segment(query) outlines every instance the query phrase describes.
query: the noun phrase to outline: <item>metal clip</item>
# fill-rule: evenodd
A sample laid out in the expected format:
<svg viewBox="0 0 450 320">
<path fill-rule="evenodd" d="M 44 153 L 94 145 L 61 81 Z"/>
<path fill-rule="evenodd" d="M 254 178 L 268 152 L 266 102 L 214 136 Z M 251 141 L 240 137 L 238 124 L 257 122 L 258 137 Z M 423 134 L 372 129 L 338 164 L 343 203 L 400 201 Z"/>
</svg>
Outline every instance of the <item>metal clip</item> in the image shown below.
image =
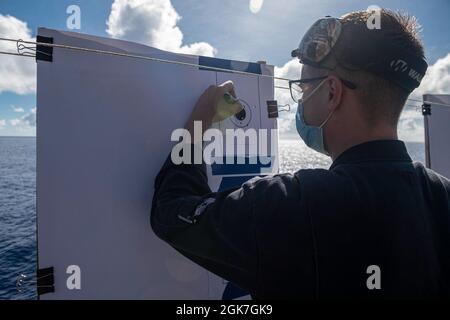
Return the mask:
<svg viewBox="0 0 450 320">
<path fill-rule="evenodd" d="M 431 105 L 429 104 L 424 103 L 422 106 L 422 115 L 426 116 L 427 115 L 431 115 Z"/>
<path fill-rule="evenodd" d="M 269 100 L 265 103 L 267 103 L 268 117 L 271 118 L 277 118 L 279 112 L 286 112 L 290 111 L 290 105 L 288 104 L 282 105 L 278 105 L 277 100 Z M 281 106 L 281 110 L 280 108 Z"/>
<path fill-rule="evenodd" d="M 22 39 L 18 39 L 16 43 L 17 49 L 17 53 L 21 55 L 26 56 L 35 57 L 36 49 L 32 47 L 28 46 L 25 45 L 23 40 Z"/>
<path fill-rule="evenodd" d="M 50 288 L 54 286 L 52 285 L 43 285 L 41 284 L 41 280 L 47 277 L 52 276 L 54 275 L 50 273 L 39 277 L 30 277 L 22 273 L 17 277 L 16 282 L 16 288 L 17 292 L 22 293 L 27 289 L 30 287 L 34 287 L 38 289 L 41 288 Z"/>
<path fill-rule="evenodd" d="M 25 41 L 21 39 L 18 39 L 16 43 L 17 51 L 18 54 L 24 56 L 37 58 L 39 56 L 45 56 L 44 60 L 48 61 L 52 61 L 52 56 L 53 48 L 51 47 L 43 47 L 42 45 L 34 47 L 29 46 L 25 45 Z M 38 41 L 42 41 L 43 37 L 38 36 Z M 38 49 L 41 48 L 42 50 Z"/>
</svg>

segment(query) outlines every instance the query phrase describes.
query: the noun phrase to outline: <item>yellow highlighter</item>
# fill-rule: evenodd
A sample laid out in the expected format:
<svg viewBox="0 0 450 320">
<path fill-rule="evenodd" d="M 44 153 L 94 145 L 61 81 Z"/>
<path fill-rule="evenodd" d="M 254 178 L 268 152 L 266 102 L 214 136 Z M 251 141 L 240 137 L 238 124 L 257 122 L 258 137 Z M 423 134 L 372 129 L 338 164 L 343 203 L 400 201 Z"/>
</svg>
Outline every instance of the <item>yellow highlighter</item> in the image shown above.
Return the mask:
<svg viewBox="0 0 450 320">
<path fill-rule="evenodd" d="M 216 114 L 213 118 L 212 122 L 219 122 L 228 118 L 238 113 L 243 110 L 243 108 L 238 98 L 236 98 L 229 93 L 228 92 L 223 95 L 223 98 L 219 100 L 216 110 Z"/>
</svg>

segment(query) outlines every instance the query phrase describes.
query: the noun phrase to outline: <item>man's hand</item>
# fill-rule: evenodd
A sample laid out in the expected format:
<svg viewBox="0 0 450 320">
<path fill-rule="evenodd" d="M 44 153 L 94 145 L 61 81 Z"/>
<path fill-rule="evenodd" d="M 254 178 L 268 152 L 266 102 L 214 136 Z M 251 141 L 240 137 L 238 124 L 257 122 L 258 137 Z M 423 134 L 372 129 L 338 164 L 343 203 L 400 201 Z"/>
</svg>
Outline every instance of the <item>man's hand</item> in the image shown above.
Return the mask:
<svg viewBox="0 0 450 320">
<path fill-rule="evenodd" d="M 194 121 L 202 121 L 202 126 L 203 132 L 210 128 L 213 122 L 221 121 L 227 117 L 219 116 L 224 112 L 218 112 L 217 108 L 221 100 L 224 99 L 224 93 L 230 93 L 234 97 L 236 97 L 233 81 L 227 81 L 218 86 L 213 85 L 209 86 L 199 98 L 184 128 L 187 129 L 193 138 L 194 132 Z M 239 103 L 229 104 L 230 112 L 228 116 L 239 112 L 242 108 Z"/>
</svg>

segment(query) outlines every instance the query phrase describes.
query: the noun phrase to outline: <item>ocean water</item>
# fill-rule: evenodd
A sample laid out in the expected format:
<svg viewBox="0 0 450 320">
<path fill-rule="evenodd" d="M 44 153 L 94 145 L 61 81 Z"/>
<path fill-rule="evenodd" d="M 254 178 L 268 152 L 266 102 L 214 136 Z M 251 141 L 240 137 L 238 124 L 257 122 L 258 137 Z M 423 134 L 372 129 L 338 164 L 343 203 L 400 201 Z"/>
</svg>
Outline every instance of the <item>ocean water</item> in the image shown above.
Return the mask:
<svg viewBox="0 0 450 320">
<path fill-rule="evenodd" d="M 20 273 L 34 277 L 36 262 L 36 138 L 0 137 L 0 299 L 34 299 L 36 295 L 36 289 L 32 285 L 20 294 L 16 289 L 16 280 Z"/>
<path fill-rule="evenodd" d="M 18 292 L 16 288 L 17 277 L 21 274 L 28 276 L 32 282 L 36 268 L 36 138 L 0 137 L 0 299 L 36 299 L 36 289 L 31 285 L 24 288 L 23 292 Z M 281 140 L 279 145 L 280 159 L 280 172 L 294 172 L 299 169 L 306 168 L 328 168 L 331 163 L 330 159 L 307 148 L 298 138 L 297 140 Z M 414 160 L 424 162 L 424 143 L 407 143 L 408 151 Z"/>
</svg>

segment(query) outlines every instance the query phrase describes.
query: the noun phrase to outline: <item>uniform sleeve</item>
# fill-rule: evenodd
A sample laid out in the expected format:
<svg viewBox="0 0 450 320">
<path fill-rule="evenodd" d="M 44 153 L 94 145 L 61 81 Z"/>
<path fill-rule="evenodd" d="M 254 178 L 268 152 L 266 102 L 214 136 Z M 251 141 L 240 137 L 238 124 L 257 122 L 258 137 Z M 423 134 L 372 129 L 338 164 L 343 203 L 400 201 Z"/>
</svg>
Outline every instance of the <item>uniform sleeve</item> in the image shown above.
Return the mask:
<svg viewBox="0 0 450 320">
<path fill-rule="evenodd" d="M 153 230 L 158 237 L 165 241 L 182 254 L 208 270 L 232 282 L 241 288 L 252 293 L 256 292 L 257 280 L 257 272 L 258 249 L 256 237 L 256 222 L 254 208 L 253 189 L 255 181 L 245 183 L 241 187 L 215 193 L 210 190 L 207 179 L 205 164 L 186 164 L 176 165 L 172 163 L 170 154 L 156 178 L 151 214 L 151 225 Z"/>
</svg>

